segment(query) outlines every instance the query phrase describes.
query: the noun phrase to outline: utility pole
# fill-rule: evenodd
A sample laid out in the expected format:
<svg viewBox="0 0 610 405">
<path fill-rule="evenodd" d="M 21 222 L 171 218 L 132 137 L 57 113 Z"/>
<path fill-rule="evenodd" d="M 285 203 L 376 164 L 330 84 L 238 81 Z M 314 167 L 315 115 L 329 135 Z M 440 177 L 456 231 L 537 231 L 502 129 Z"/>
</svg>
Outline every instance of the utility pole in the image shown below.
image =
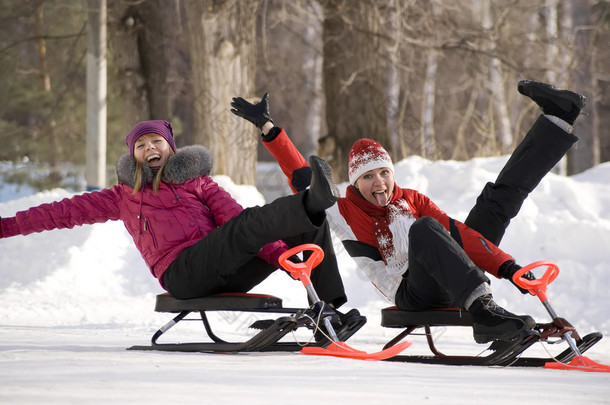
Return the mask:
<svg viewBox="0 0 610 405">
<path fill-rule="evenodd" d="M 88 29 L 87 68 L 87 117 L 86 128 L 87 132 L 86 153 L 86 168 L 85 177 L 87 184 L 87 191 L 97 190 L 106 187 L 106 131 L 107 109 L 107 88 L 106 77 L 107 73 L 106 50 L 106 27 L 107 17 L 106 0 L 87 0 L 88 8 Z"/>
</svg>

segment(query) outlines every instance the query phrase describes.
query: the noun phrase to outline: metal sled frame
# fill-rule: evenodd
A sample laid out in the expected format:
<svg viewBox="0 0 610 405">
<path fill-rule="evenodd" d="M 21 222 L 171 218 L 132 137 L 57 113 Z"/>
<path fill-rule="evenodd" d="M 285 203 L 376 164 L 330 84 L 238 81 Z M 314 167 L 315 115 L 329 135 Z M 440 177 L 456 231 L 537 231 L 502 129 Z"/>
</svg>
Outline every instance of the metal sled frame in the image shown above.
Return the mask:
<svg viewBox="0 0 610 405">
<path fill-rule="evenodd" d="M 424 333 L 429 347 L 433 355 L 399 355 L 387 360 L 391 361 L 414 362 L 453 365 L 482 365 L 543 367 L 546 362 L 560 361 L 561 362 L 570 361 L 573 356 L 572 352 L 569 348 L 554 358 L 527 358 L 519 357 L 525 350 L 535 343 L 541 340 L 546 341 L 550 338 L 559 337 L 567 330 L 573 333 L 580 351 L 585 351 L 599 341 L 602 337 L 601 333 L 595 332 L 580 338 L 573 327 L 565 320 L 561 318 L 556 319 L 553 323 L 536 325 L 536 333 L 527 335 L 513 342 L 494 342 L 487 348 L 493 352 L 487 356 L 446 355 L 436 348 L 431 330 L 432 327 L 447 326 L 472 326 L 472 318 L 468 312 L 455 308 L 445 308 L 422 311 L 412 311 L 402 310 L 395 307 L 389 307 L 382 310 L 381 326 L 392 328 L 404 328 L 404 330 L 386 344 L 386 348 L 396 344 L 419 328 L 424 328 Z"/>
<path fill-rule="evenodd" d="M 127 350 L 150 350 L 173 351 L 206 352 L 268 351 L 298 351 L 302 347 L 296 342 L 278 342 L 282 337 L 301 326 L 305 326 L 305 321 L 299 317 L 307 310 L 294 308 L 283 308 L 281 299 L 272 295 L 241 293 L 234 293 L 220 294 L 203 298 L 179 300 L 166 293 L 157 295 L 155 311 L 159 312 L 178 313 L 175 317 L 156 331 L 152 337 L 150 346 L 132 346 Z M 220 338 L 213 330 L 206 313 L 211 311 L 227 311 L 287 314 L 274 320 L 259 321 L 257 328 L 262 330 L 245 342 L 228 342 Z M 160 337 L 182 320 L 201 320 L 208 336 L 213 342 L 179 343 L 156 343 Z M 201 319 L 185 319 L 190 313 L 198 313 Z"/>
</svg>

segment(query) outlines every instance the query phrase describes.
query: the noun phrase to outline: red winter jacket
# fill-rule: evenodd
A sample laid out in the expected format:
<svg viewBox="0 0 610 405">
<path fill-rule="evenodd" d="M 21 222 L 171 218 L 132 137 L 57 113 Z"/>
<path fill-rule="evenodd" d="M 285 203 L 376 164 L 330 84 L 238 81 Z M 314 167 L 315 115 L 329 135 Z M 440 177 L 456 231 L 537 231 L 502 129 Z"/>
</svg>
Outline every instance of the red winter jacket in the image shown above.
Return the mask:
<svg viewBox="0 0 610 405">
<path fill-rule="evenodd" d="M 390 301 L 394 302 L 394 295 L 402 278 L 403 269 L 394 268 L 381 251 L 373 232 L 367 225 L 367 221 L 376 222 L 376 218 L 366 213 L 370 210 L 360 209 L 356 206 L 372 205 L 358 195 L 362 202 L 355 205 L 347 198 L 340 198 L 336 205 L 327 210 L 327 218 L 336 236 L 340 238 L 347 250 L 372 282 Z M 414 219 L 426 216 L 432 217 L 439 221 L 454 237 L 460 241 L 465 251 L 478 267 L 497 277 L 498 268 L 506 261 L 514 259 L 474 230 L 460 222 L 452 219 L 432 202 L 429 198 L 415 190 L 402 189 L 401 195 Z M 299 191 L 303 184 L 309 184 L 310 171 L 303 168 L 308 167 L 307 163 L 283 130 L 279 129 L 279 134 L 269 142 L 262 141 L 264 145 L 275 158 L 286 176 L 293 191 Z M 372 254 L 361 255 L 361 251 L 353 253 L 349 246 L 353 246 L 355 241 L 360 242 L 358 246 L 367 245 L 379 252 L 380 259 L 374 259 Z M 377 207 L 378 212 L 388 210 Z M 387 213 L 378 215 L 388 217 Z"/>
<path fill-rule="evenodd" d="M 130 155 L 123 155 L 116 164 L 119 184 L 110 188 L 79 195 L 19 212 L 12 218 L 3 218 L 1 222 L 2 238 L 54 229 L 69 228 L 80 225 L 105 222 L 109 220 L 122 220 L 153 275 L 161 282 L 163 273 L 183 250 L 193 245 L 212 231 L 240 213 L 243 209 L 230 195 L 207 175 L 212 167 L 208 150 L 200 146 L 190 146 L 179 149 L 176 155 L 171 156 L 164 170 L 164 181 L 160 185 L 158 193 L 153 193 L 150 184 L 133 195 L 135 161 Z M 258 256 L 277 266 L 277 258 L 288 248 L 282 240 L 265 245 Z M 149 184 L 153 174 L 146 168 L 143 182 Z"/>
</svg>

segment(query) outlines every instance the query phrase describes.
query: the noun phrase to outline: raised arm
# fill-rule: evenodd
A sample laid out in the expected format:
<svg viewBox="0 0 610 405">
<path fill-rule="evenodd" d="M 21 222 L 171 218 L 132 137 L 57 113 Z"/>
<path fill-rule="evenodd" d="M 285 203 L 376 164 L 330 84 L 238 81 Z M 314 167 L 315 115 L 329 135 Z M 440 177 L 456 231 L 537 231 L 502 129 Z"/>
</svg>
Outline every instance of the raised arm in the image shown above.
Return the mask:
<svg viewBox="0 0 610 405">
<path fill-rule="evenodd" d="M 263 97 L 259 103 L 253 104 L 240 97 L 233 98 L 231 112 L 236 115 L 247 120 L 256 126 L 261 132 L 261 139 L 263 144 L 276 160 L 286 177 L 291 188 L 294 193 L 304 190 L 309 186 L 311 179 L 311 171 L 306 160 L 297 149 L 285 132 L 281 127 L 275 126 L 269 112 L 269 94 L 265 93 Z"/>
</svg>

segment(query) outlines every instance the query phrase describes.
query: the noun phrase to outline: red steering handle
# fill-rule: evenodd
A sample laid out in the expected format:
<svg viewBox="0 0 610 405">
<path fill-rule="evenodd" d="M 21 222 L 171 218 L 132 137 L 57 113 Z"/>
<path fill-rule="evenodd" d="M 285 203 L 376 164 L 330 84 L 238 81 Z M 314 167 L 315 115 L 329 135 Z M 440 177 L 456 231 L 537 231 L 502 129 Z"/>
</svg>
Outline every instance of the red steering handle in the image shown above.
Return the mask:
<svg viewBox="0 0 610 405">
<path fill-rule="evenodd" d="M 302 281 L 304 285 L 311 284 L 310 275 L 313 268 L 320 264 L 324 257 L 324 252 L 322 248 L 314 244 L 304 244 L 295 247 L 283 253 L 279 258 L 279 263 L 285 270 L 289 271 L 292 277 Z M 290 257 L 306 251 L 310 251 L 312 252 L 309 258 L 305 261 L 300 263 L 296 263 L 289 260 Z"/>
<path fill-rule="evenodd" d="M 520 287 L 529 291 L 532 295 L 536 295 L 542 303 L 547 300 L 546 292 L 548 284 L 555 280 L 559 273 L 559 268 L 554 262 L 548 261 L 536 261 L 518 270 L 513 276 L 513 281 Z M 541 277 L 534 280 L 528 280 L 520 276 L 532 270 L 543 266 L 547 266 L 545 272 Z"/>
</svg>

